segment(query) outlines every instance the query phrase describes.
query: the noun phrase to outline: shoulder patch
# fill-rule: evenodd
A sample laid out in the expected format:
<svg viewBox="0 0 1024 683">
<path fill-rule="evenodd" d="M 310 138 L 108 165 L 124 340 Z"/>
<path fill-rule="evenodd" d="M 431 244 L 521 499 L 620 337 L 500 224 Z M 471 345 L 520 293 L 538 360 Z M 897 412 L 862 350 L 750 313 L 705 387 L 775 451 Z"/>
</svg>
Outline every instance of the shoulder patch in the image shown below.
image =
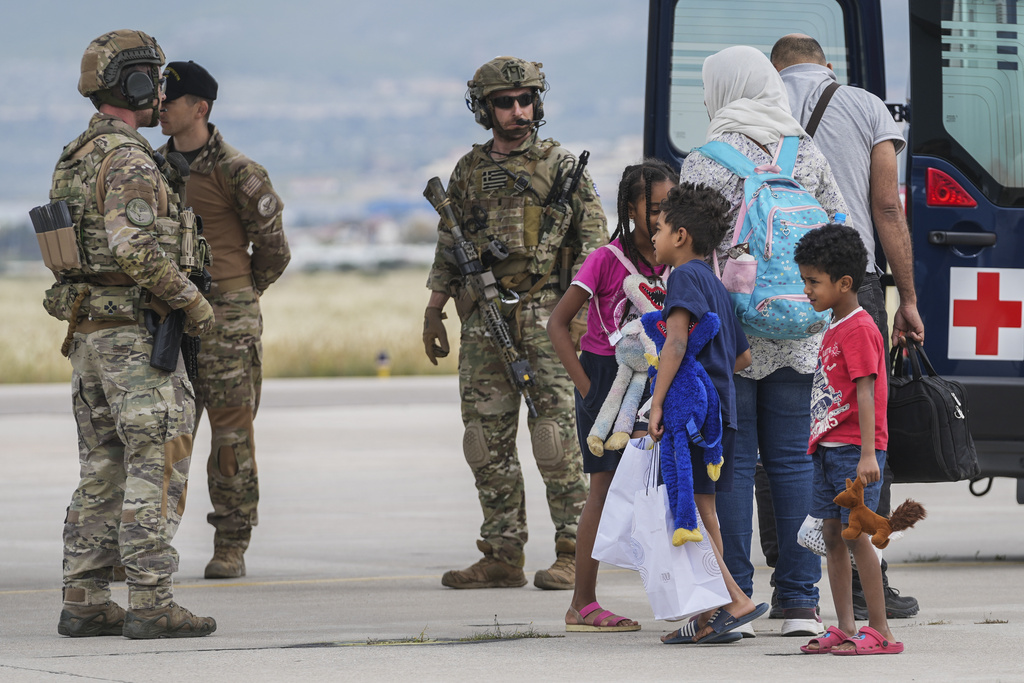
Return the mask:
<svg viewBox="0 0 1024 683">
<path fill-rule="evenodd" d="M 265 217 L 263 218 L 269 217 L 277 211 L 278 205 L 278 200 L 275 194 L 271 192 L 269 192 L 262 195 L 257 202 L 257 210 L 260 216 Z"/>
<path fill-rule="evenodd" d="M 137 197 L 130 200 L 125 207 L 125 212 L 126 216 L 131 223 L 140 227 L 146 227 L 152 224 L 155 220 L 155 216 L 151 205 L 144 199 Z"/>
<path fill-rule="evenodd" d="M 263 179 L 257 174 L 252 174 L 241 184 L 241 189 L 243 193 L 250 197 L 254 197 L 256 193 L 263 185 Z"/>
</svg>

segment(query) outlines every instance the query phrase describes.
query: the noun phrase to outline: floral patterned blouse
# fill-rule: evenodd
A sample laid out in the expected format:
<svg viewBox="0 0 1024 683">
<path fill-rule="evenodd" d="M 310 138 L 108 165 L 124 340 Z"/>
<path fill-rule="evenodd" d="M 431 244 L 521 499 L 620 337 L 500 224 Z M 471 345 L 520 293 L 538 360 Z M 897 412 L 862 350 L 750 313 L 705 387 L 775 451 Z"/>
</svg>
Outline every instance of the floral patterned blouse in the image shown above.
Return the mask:
<svg viewBox="0 0 1024 683">
<path fill-rule="evenodd" d="M 802 374 L 814 373 L 823 331 L 805 339 L 795 340 L 777 340 L 748 335 L 753 364 L 741 372 L 740 376 L 756 380 L 761 379 L 782 368 L 792 368 Z M 849 213 L 826 159 L 810 138 L 802 137 L 799 145 L 794 176 L 820 203 L 831 219 L 839 212 Z M 734 223 L 737 210 L 743 201 L 743 180 L 717 163 L 698 153 L 690 153 L 683 162 L 680 174 L 681 181 L 703 184 L 720 192 L 731 204 L 730 223 Z M 714 139 L 730 144 L 758 165 L 770 163 L 772 159 L 757 143 L 740 133 L 726 133 Z M 724 264 L 733 238 L 734 226 L 727 233 L 717 250 L 720 269 Z M 767 145 L 768 150 L 774 154 L 776 145 Z"/>
</svg>

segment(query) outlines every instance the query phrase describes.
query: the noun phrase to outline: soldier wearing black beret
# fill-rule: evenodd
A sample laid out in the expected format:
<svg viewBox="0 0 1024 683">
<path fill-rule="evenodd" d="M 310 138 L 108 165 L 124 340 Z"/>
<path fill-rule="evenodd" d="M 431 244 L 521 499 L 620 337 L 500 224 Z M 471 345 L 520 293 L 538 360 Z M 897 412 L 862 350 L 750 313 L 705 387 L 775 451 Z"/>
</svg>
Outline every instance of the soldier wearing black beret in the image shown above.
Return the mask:
<svg viewBox="0 0 1024 683">
<path fill-rule="evenodd" d="M 163 73 L 164 105 L 160 115 L 161 131 L 171 137 L 159 152 L 180 152 L 191 166 L 186 198 L 203 221 L 204 233 L 215 256 L 210 271 L 213 281 L 208 300 L 221 314 L 212 332 L 204 337 L 198 360 L 199 372 L 195 384 L 197 429 L 204 409 L 209 416 L 213 442 L 207 466 L 208 484 L 213 510 L 207 520 L 215 527 L 214 556 L 205 568 L 205 578 L 232 578 L 246 575 L 244 554 L 257 521 L 257 505 L 259 497 L 253 423 L 259 403 L 262 361 L 260 295 L 281 276 L 291 257 L 282 222 L 283 202 L 274 190 L 265 169 L 224 142 L 218 129 L 209 122 L 210 112 L 218 94 L 218 83 L 205 68 L 193 61 L 169 62 Z"/>
</svg>

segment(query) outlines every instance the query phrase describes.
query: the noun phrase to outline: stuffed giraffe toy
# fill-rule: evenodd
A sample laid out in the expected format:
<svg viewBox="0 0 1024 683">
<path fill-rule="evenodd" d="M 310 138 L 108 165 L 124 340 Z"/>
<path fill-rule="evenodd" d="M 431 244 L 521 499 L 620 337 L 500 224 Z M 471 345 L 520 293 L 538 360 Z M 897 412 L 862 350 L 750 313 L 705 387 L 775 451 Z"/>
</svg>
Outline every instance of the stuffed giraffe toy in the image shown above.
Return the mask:
<svg viewBox="0 0 1024 683">
<path fill-rule="evenodd" d="M 588 447 L 595 456 L 602 456 L 605 450 L 617 450 L 625 447 L 630 438 L 648 376 L 648 365 L 645 355 L 646 349 L 642 339 L 642 325 L 627 322 L 620 331 L 622 336 L 615 345 L 615 355 L 618 366 L 616 377 L 587 438 Z M 626 277 L 623 282 L 623 288 L 628 300 L 640 315 L 661 310 L 665 299 L 665 289 L 660 285 L 651 284 L 644 276 L 634 274 Z"/>
<path fill-rule="evenodd" d="M 720 330 L 720 320 L 714 312 L 707 312 L 691 330 L 684 356 L 665 398 L 663 409 L 664 434 L 661 440 L 660 458 L 662 477 L 666 486 L 675 527 L 671 541 L 678 547 L 689 541 L 702 541 L 703 537 L 698 528 L 696 505 L 694 499 L 690 443 L 703 447 L 703 460 L 712 481 L 718 481 L 724 461 L 722 442 L 723 429 L 719 395 L 706 370 L 696 357 Z M 650 372 L 656 384 L 658 358 L 666 338 L 666 329 L 660 312 L 645 314 L 641 319 L 648 340 Z"/>
</svg>

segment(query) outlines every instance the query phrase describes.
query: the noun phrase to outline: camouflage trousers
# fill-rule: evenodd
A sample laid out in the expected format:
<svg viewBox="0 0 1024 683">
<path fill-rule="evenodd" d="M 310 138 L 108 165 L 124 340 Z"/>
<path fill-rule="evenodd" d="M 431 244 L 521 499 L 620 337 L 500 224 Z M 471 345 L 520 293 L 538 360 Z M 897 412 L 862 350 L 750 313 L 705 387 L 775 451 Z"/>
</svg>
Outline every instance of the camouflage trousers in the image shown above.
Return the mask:
<svg viewBox="0 0 1024 683">
<path fill-rule="evenodd" d="M 509 380 L 499 353 L 486 331 L 480 313 L 474 311 L 462 325 L 459 372 L 464 432 L 464 454 L 473 472 L 484 519 L 480 533 L 496 558 L 521 567 L 525 558 L 523 549 L 528 537 L 523 477 L 516 446 L 516 440 L 522 397 Z M 536 384 L 528 389 L 539 415 L 528 420 L 534 457 L 545 485 L 550 515 L 555 527 L 555 540 L 566 539 L 575 543 L 579 516 L 588 492 L 575 427 L 573 384 L 558 359 L 544 327 L 558 297 L 554 291 L 545 291 L 546 298 L 526 304 L 521 315 L 522 340 L 519 347 L 529 360 Z"/>
<path fill-rule="evenodd" d="M 142 609 L 168 605 L 172 597 L 172 573 L 178 569 L 178 556 L 171 543 L 184 509 L 195 416 L 193 390 L 180 359 L 173 374 L 149 367 L 153 337 L 140 325 L 129 325 L 74 336 L 71 353 L 73 406 L 79 435 L 80 481 L 67 510 L 64 528 L 64 601 L 72 604 L 101 604 L 109 600 L 113 565 L 120 563 L 126 568 L 130 607 Z"/>
<path fill-rule="evenodd" d="M 262 321 L 258 297 L 252 286 L 209 297 L 217 321 L 212 331 L 202 337 L 198 361 L 199 373 L 195 385 L 197 413 L 196 429 L 204 411 L 208 414 L 212 436 L 211 450 L 207 464 L 208 486 L 213 509 L 206 519 L 215 527 L 215 544 L 247 548 L 252 527 L 258 524 L 257 509 L 259 494 L 253 423 L 259 404 L 262 376 Z"/>
</svg>

